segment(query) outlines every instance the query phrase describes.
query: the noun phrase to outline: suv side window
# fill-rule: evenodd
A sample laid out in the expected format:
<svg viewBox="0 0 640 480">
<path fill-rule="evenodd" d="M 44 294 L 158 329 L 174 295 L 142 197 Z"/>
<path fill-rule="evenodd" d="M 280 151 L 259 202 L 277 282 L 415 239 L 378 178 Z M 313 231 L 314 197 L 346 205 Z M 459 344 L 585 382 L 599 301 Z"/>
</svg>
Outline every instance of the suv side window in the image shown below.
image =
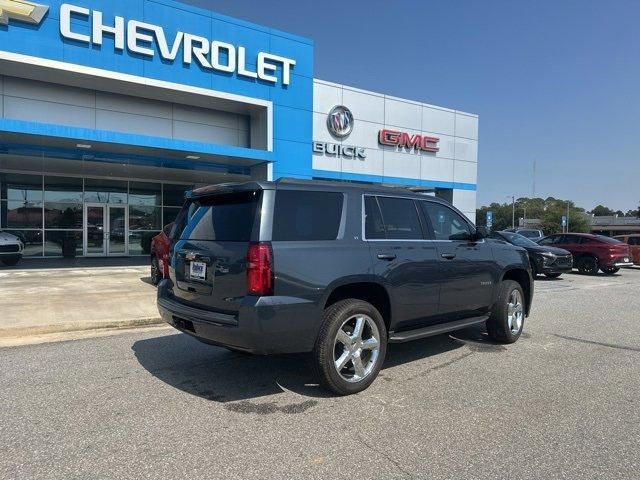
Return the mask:
<svg viewBox="0 0 640 480">
<path fill-rule="evenodd" d="M 469 225 L 463 217 L 448 207 L 444 205 L 432 202 L 422 201 L 420 203 L 426 217 L 430 220 L 434 233 L 434 240 L 469 240 L 472 235 Z"/>
<path fill-rule="evenodd" d="M 367 239 L 412 240 L 421 240 L 425 238 L 417 209 L 414 201 L 409 199 L 386 197 L 365 196 L 365 235 Z"/>
<path fill-rule="evenodd" d="M 273 230 L 272 237 L 273 241 L 311 241 L 336 240 L 339 232 L 342 216 L 344 197 L 343 193 L 327 192 L 318 192 L 287 190 L 278 190 L 276 194 L 273 223 Z"/>
</svg>

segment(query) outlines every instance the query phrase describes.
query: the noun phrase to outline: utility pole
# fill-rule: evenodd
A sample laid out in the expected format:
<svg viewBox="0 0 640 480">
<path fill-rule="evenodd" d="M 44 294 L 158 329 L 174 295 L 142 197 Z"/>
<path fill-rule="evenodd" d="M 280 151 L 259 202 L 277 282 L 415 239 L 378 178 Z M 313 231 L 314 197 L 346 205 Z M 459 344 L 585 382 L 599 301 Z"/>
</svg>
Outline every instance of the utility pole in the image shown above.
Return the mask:
<svg viewBox="0 0 640 480">
<path fill-rule="evenodd" d="M 512 200 L 512 228 L 515 228 L 515 195 L 510 195 L 512 196 L 507 196 L 507 198 L 511 198 Z"/>
<path fill-rule="evenodd" d="M 567 202 L 567 220 L 566 230 L 567 234 L 569 231 L 569 227 L 570 223 L 569 216 L 570 209 L 569 208 L 570 204 L 568 200 Z"/>
</svg>

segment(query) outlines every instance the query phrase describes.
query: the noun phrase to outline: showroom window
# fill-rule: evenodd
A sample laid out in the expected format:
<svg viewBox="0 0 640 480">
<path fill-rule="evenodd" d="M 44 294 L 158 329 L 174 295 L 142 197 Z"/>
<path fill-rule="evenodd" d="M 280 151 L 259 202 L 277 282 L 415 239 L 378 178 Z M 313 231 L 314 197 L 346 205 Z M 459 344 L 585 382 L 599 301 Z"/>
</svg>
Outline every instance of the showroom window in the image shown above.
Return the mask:
<svg viewBox="0 0 640 480">
<path fill-rule="evenodd" d="M 80 257 L 83 253 L 83 178 L 44 176 L 44 256 L 60 256 L 74 254 Z"/>
<path fill-rule="evenodd" d="M 42 256 L 43 250 L 43 178 L 39 175 L 29 175 L 6 173 L 0 173 L 0 229 L 16 236 L 21 239 L 25 246 L 24 256 Z"/>
</svg>

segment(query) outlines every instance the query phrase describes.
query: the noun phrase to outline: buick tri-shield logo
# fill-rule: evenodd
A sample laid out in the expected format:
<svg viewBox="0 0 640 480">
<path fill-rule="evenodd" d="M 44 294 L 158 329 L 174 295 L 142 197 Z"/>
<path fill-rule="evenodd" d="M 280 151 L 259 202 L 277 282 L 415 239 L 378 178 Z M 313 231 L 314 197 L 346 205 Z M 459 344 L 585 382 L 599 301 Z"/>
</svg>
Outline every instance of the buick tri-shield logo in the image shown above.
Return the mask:
<svg viewBox="0 0 640 480">
<path fill-rule="evenodd" d="M 0 25 L 7 25 L 10 19 L 36 25 L 40 23 L 50 7 L 23 0 L 0 0 Z"/>
<path fill-rule="evenodd" d="M 330 111 L 327 122 L 329 131 L 335 136 L 339 138 L 345 138 L 353 131 L 354 119 L 350 110 L 343 106 L 336 106 Z"/>
</svg>

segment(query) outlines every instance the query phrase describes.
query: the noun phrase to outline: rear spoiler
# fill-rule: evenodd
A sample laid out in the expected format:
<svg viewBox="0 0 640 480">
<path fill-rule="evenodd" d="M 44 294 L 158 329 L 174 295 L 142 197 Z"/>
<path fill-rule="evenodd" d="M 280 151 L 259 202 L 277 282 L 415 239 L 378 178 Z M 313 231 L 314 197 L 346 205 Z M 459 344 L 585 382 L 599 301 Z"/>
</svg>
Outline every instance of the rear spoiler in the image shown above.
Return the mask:
<svg viewBox="0 0 640 480">
<path fill-rule="evenodd" d="M 271 182 L 256 182 L 234 183 L 229 183 L 212 185 L 188 191 L 185 194 L 185 200 L 192 200 L 210 196 L 237 192 L 261 190 L 271 189 L 275 188 Z"/>
</svg>

